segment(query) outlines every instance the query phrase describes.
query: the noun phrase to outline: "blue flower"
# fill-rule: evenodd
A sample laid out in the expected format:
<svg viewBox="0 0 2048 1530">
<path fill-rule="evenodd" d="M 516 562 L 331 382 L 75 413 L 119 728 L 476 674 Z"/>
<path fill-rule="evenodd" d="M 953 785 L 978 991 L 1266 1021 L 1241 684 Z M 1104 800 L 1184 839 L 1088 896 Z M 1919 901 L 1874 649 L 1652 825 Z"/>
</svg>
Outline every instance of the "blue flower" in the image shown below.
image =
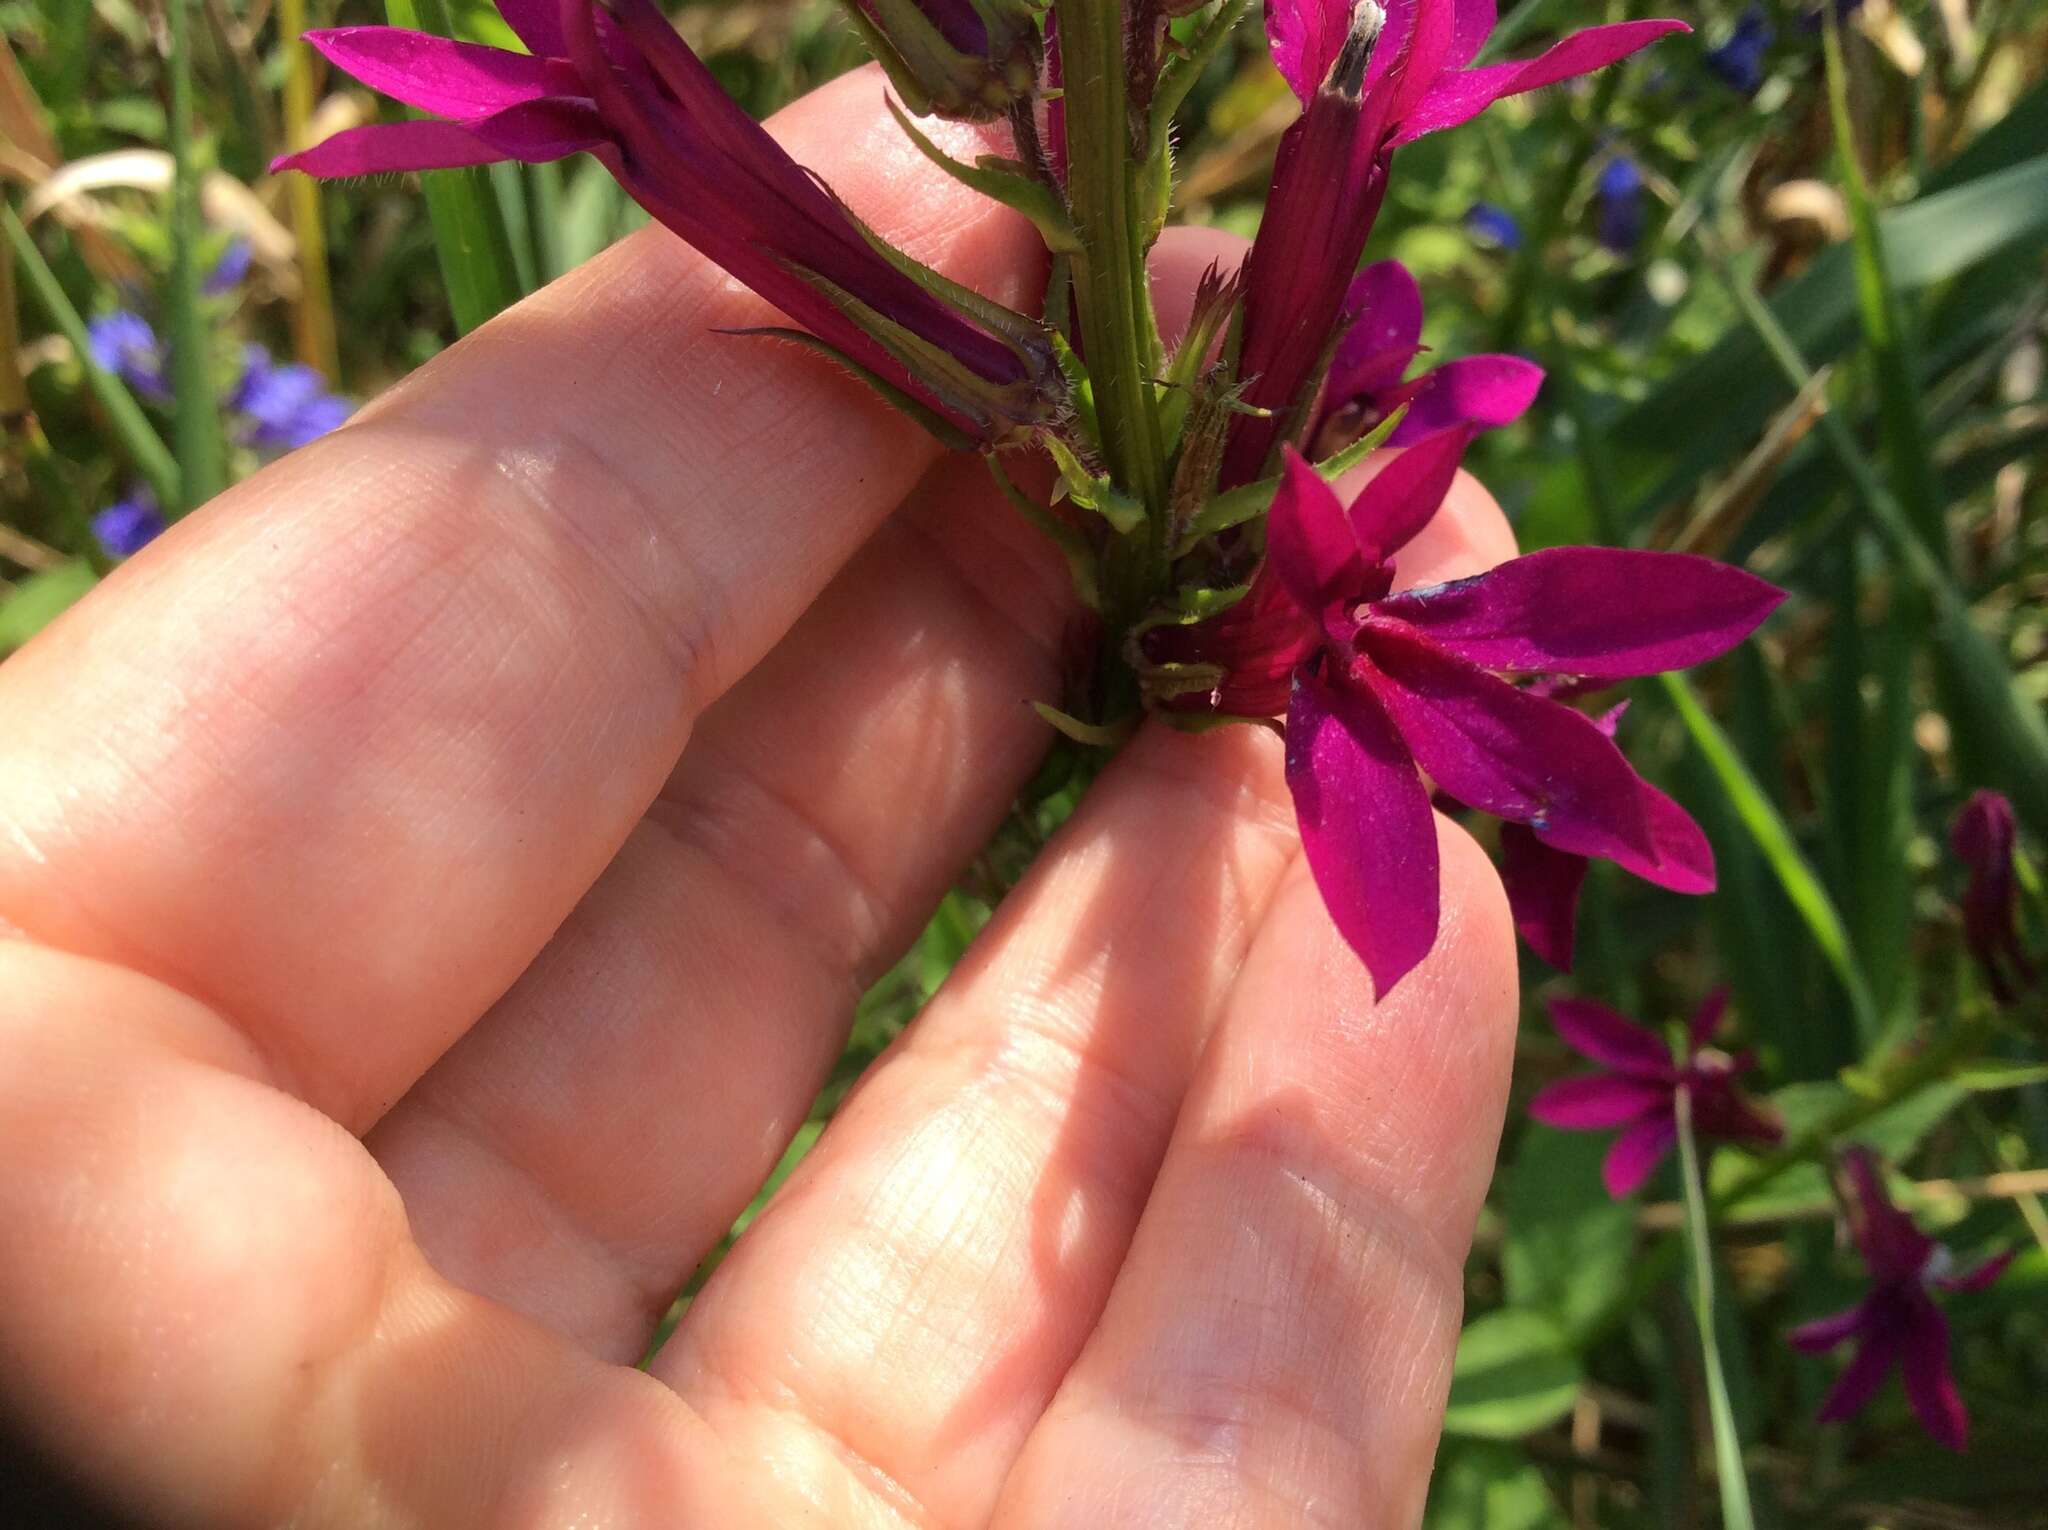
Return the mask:
<svg viewBox="0 0 2048 1530">
<path fill-rule="evenodd" d="M 1487 202 L 1474 203 L 1466 214 L 1465 225 L 1469 233 L 1483 242 L 1508 250 L 1519 249 L 1522 243 L 1522 232 L 1517 222 L 1503 207 Z"/>
<path fill-rule="evenodd" d="M 1719 46 L 1706 51 L 1703 58 L 1707 68 L 1731 88 L 1745 95 L 1753 94 L 1762 82 L 1764 58 L 1774 39 L 1775 33 L 1762 6 L 1753 3 L 1743 11 L 1728 39 Z"/>
<path fill-rule="evenodd" d="M 1625 154 L 1617 153 L 1601 171 L 1596 184 L 1597 231 L 1600 242 L 1617 253 L 1626 253 L 1635 247 L 1643 233 L 1642 176 L 1639 167 Z"/>
<path fill-rule="evenodd" d="M 242 438 L 244 444 L 261 449 L 288 450 L 302 446 L 340 426 L 350 415 L 353 405 L 328 391 L 322 376 L 309 366 L 277 363 L 265 347 L 251 344 L 243 350 L 243 375 L 228 399 L 231 406 L 246 417 Z"/>
<path fill-rule="evenodd" d="M 247 240 L 238 236 L 232 240 L 204 282 L 203 289 L 206 296 L 223 296 L 238 287 L 247 275 L 251 263 L 252 247 Z"/>
<path fill-rule="evenodd" d="M 109 556 L 119 558 L 129 557 L 165 530 L 165 524 L 156 501 L 147 488 L 137 488 L 126 499 L 119 501 L 96 514 L 91 523 L 93 533 Z"/>
<path fill-rule="evenodd" d="M 164 373 L 165 357 L 163 348 L 149 321 L 135 311 L 118 309 L 92 321 L 88 326 L 88 347 L 92 359 L 100 368 L 119 377 L 137 391 L 154 400 L 163 401 L 171 397 Z"/>
</svg>

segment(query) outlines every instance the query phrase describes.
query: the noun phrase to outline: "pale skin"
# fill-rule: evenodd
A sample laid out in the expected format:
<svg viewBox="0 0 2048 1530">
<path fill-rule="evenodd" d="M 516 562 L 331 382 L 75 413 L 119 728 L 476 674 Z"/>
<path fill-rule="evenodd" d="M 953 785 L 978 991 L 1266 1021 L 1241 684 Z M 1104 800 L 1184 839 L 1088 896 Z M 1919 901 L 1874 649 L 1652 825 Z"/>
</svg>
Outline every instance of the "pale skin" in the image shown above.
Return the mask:
<svg viewBox="0 0 2048 1530">
<path fill-rule="evenodd" d="M 1054 696 L 1073 610 L 1060 565 L 985 480 L 812 356 L 710 331 L 765 321 L 765 308 L 658 229 L 638 236 L 503 317 L 319 441 L 176 526 L 0 672 L 0 1409 L 50 1455 L 157 1526 L 1400 1527 L 1421 1513 L 1461 1310 L 1461 1268 L 1503 1118 L 1515 1010 L 1514 949 L 1500 884 L 1476 845 L 1443 822 L 1444 928 L 1434 953 L 1383 1004 L 1319 906 L 1269 733 L 1147 734 L 1113 764 L 932 1005 L 864 1082 L 647 1371 L 633 1368 L 662 1309 L 769 1171 L 840 1048 L 854 995 L 893 959 L 996 823 L 1048 743 L 1026 700 Z M 1036 268 L 1027 231 L 930 171 L 884 116 L 875 77 L 860 73 L 789 109 L 774 130 L 888 236 L 995 295 L 1023 302 Z M 1399 565 L 1406 584 L 1470 574 L 1513 553 L 1498 507 L 1468 478 Z M 1156 272 L 1169 327 L 1223 240 L 1190 234 L 1163 245 Z"/>
</svg>

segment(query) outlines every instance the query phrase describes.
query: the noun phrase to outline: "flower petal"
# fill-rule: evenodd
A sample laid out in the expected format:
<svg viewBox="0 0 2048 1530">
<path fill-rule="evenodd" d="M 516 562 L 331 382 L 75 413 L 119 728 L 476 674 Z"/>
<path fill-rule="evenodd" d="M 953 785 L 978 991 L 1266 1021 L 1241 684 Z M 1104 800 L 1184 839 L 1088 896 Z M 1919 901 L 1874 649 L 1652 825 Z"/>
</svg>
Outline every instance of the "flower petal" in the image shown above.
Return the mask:
<svg viewBox="0 0 2048 1530">
<path fill-rule="evenodd" d="M 1370 696 L 1338 688 L 1305 671 L 1297 678 L 1287 721 L 1286 770 L 1308 862 L 1338 930 L 1366 964 L 1381 999 L 1432 949 L 1438 929 L 1439 870 L 1436 832 L 1426 790 L 1391 724 Z"/>
<path fill-rule="evenodd" d="M 1588 864 L 1586 858 L 1550 848 L 1524 825 L 1509 823 L 1502 826 L 1500 873 L 1517 931 L 1537 955 L 1560 971 L 1570 971 L 1574 954 L 1576 908 Z"/>
<path fill-rule="evenodd" d="M 1641 1187 L 1676 1142 L 1677 1132 L 1675 1118 L 1665 1115 L 1641 1121 L 1620 1134 L 1603 1161 L 1602 1178 L 1611 1198 L 1619 1201 Z"/>
<path fill-rule="evenodd" d="M 1389 440 L 1390 446 L 1407 446 L 1429 433 L 1465 423 L 1481 429 L 1497 428 L 1518 419 L 1534 401 L 1545 376 L 1542 368 L 1517 356 L 1486 353 L 1450 361 L 1425 374 L 1407 412 Z"/>
<path fill-rule="evenodd" d="M 1352 281 L 1344 300 L 1344 321 L 1349 325 L 1333 357 L 1327 388 L 1328 405 L 1335 406 L 1398 384 L 1419 348 L 1423 321 L 1423 303 L 1419 285 L 1401 262 L 1388 259 L 1365 266 Z"/>
<path fill-rule="evenodd" d="M 1918 1229 L 1909 1216 L 1891 1202 L 1876 1155 L 1869 1148 L 1856 1144 L 1843 1155 L 1843 1167 L 1853 1189 L 1849 1220 L 1852 1235 L 1868 1268 L 1878 1281 L 1917 1281 L 1934 1247 L 1934 1241 Z"/>
<path fill-rule="evenodd" d="M 1266 0 L 1264 9 L 1266 34 L 1274 64 L 1305 106 L 1312 99 L 1326 77 L 1347 36 L 1355 0 Z"/>
<path fill-rule="evenodd" d="M 1440 77 L 1450 68 L 1454 52 L 1460 43 L 1459 19 L 1454 5 L 1441 0 L 1384 0 L 1387 19 L 1367 72 L 1366 85 L 1369 92 L 1391 79 L 1392 83 L 1386 106 L 1388 121 L 1398 123 L 1424 101 Z"/>
<path fill-rule="evenodd" d="M 566 62 L 548 60 L 395 27 L 360 26 L 307 31 L 304 39 L 334 65 L 371 88 L 405 104 L 438 116 L 464 122 L 550 95 L 583 95 L 577 74 Z"/>
<path fill-rule="evenodd" d="M 1785 1336 L 1793 1348 L 1806 1353 L 1819 1353 L 1836 1347 L 1866 1327 L 1868 1302 L 1863 1301 L 1835 1314 L 1794 1327 Z"/>
<path fill-rule="evenodd" d="M 1356 593 L 1364 579 L 1358 543 L 1337 494 L 1300 453 L 1290 446 L 1283 448 L 1281 480 L 1267 523 L 1266 561 L 1303 609 L 1318 616 L 1334 601 Z"/>
<path fill-rule="evenodd" d="M 497 9 L 504 20 L 534 55 L 557 58 L 567 57 L 568 50 L 561 25 L 559 0 L 497 0 Z"/>
<path fill-rule="evenodd" d="M 1395 143 L 1401 143 L 1466 122 L 1500 99 L 1547 86 L 1606 67 L 1672 32 L 1692 30 L 1677 20 L 1649 20 L 1594 27 L 1569 35 L 1534 60 L 1501 63 L 1450 73 L 1435 81 L 1420 101 L 1407 110 Z"/>
<path fill-rule="evenodd" d="M 1924 1293 L 1917 1293 L 1906 1310 L 1902 1347 L 1902 1377 L 1908 1402 L 1931 1438 L 1952 1451 L 1963 1452 L 1967 1443 L 1967 1416 L 1949 1364 L 1950 1337 L 1946 1317 Z"/>
<path fill-rule="evenodd" d="M 1406 626 L 1374 616 L 1360 630 L 1361 676 L 1385 705 L 1418 763 L 1452 797 L 1493 816 L 1530 825 L 1554 848 L 1581 855 L 1655 862 L 1643 784 L 1613 742 L 1591 721 L 1569 707 L 1523 691 L 1451 657 Z"/>
<path fill-rule="evenodd" d="M 2016 1256 L 2018 1250 L 2010 1249 L 1984 1262 L 1971 1271 L 1955 1275 L 1937 1277 L 1933 1282 L 1943 1290 L 1954 1293 L 1980 1292 L 1997 1280 Z"/>
<path fill-rule="evenodd" d="M 1431 435 L 1393 456 L 1352 502 L 1349 514 L 1357 544 L 1368 558 L 1384 561 L 1390 559 L 1429 523 L 1446 500 L 1472 433 L 1468 427 L 1457 427 Z"/>
<path fill-rule="evenodd" d="M 1616 1070 L 1650 1080 L 1661 1080 L 1667 1093 L 1676 1072 L 1671 1050 L 1655 1031 L 1594 1000 L 1575 997 L 1553 997 L 1547 1005 L 1559 1037 L 1580 1054 Z"/>
<path fill-rule="evenodd" d="M 1462 69 L 1480 52 L 1497 23 L 1497 6 L 1494 0 L 1453 0 L 1455 20 L 1451 47 L 1445 61 L 1446 67 Z"/>
<path fill-rule="evenodd" d="M 1719 1031 L 1725 1018 L 1729 997 L 1729 989 L 1725 984 L 1710 990 L 1696 1009 L 1688 1025 L 1688 1038 L 1690 1046 L 1695 1051 L 1707 1045 Z"/>
<path fill-rule="evenodd" d="M 324 179 L 492 164 L 509 157 L 464 127 L 439 121 L 423 120 L 366 126 L 345 130 L 306 150 L 276 159 L 270 168 L 275 172 L 296 170 Z"/>
<path fill-rule="evenodd" d="M 1901 1349 L 1902 1333 L 1890 1324 L 1873 1323 L 1867 1326 L 1864 1338 L 1852 1359 L 1823 1400 L 1817 1419 L 1823 1423 L 1842 1421 L 1862 1409 L 1880 1387 Z"/>
<path fill-rule="evenodd" d="M 1403 593 L 1381 604 L 1383 610 L 1410 623 L 1447 650 L 1487 670 L 1618 679 L 1689 667 L 1728 651 L 1755 629 L 1785 597 L 1782 591 L 1736 567 L 1689 555 L 1616 548 L 1558 547 L 1518 557 L 1474 577 Z"/>
<path fill-rule="evenodd" d="M 1671 1098 L 1671 1089 L 1612 1074 L 1597 1074 L 1560 1080 L 1539 1091 L 1528 1103 L 1528 1115 L 1544 1124 L 1567 1130 L 1599 1130 L 1641 1121 L 1647 1114 L 1666 1111 Z"/>
</svg>

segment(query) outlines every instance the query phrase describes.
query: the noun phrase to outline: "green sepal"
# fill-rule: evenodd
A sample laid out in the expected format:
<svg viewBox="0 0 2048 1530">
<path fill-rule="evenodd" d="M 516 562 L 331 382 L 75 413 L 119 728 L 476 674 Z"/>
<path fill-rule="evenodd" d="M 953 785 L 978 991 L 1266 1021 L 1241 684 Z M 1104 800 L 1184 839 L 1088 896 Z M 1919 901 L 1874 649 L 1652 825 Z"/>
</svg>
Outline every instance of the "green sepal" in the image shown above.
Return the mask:
<svg viewBox="0 0 2048 1530">
<path fill-rule="evenodd" d="M 845 0 L 840 9 L 856 30 L 868 52 L 881 65 L 892 87 L 915 114 L 922 116 L 934 114 L 935 104 L 932 97 L 905 60 L 855 0 Z"/>
<path fill-rule="evenodd" d="M 1269 510 L 1282 482 L 1278 475 L 1230 491 L 1210 501 L 1191 521 L 1174 556 L 1179 557 L 1191 552 L 1204 538 L 1249 522 Z M 1405 404 L 1362 438 L 1313 466 L 1326 481 L 1333 481 L 1361 463 L 1390 437 L 1407 411 Z"/>
<path fill-rule="evenodd" d="M 1049 188 L 1020 171 L 1006 167 L 1015 162 L 984 155 L 971 165 L 950 156 L 921 131 L 893 98 L 885 97 L 885 103 L 901 129 L 930 161 L 971 189 L 1020 213 L 1033 223 L 1050 251 L 1077 255 L 1083 248 L 1065 208 Z"/>
<path fill-rule="evenodd" d="M 1136 499 L 1118 488 L 1105 476 L 1091 473 L 1069 447 L 1054 434 L 1045 431 L 1041 438 L 1059 470 L 1067 496 L 1078 506 L 1101 515 L 1119 535 L 1129 535 L 1145 522 L 1145 508 Z"/>
<path fill-rule="evenodd" d="M 1065 335 L 1060 330 L 1053 330 L 1051 338 L 1055 363 L 1067 385 L 1069 396 L 1088 442 L 1098 453 L 1101 448 L 1101 434 L 1092 381 L 1086 366 Z"/>
<path fill-rule="evenodd" d="M 854 375 L 882 396 L 886 401 L 921 425 L 943 445 L 952 450 L 972 449 L 977 443 L 941 414 L 828 343 L 805 331 L 790 327 L 757 326 L 719 329 L 716 333 L 746 337 L 764 337 L 783 340 L 827 357 Z"/>
<path fill-rule="evenodd" d="M 1149 143 L 1156 146 L 1170 142 L 1172 123 L 1183 103 L 1210 63 L 1229 38 L 1249 6 L 1249 0 L 1225 0 L 1182 53 L 1168 63 L 1156 82 L 1150 110 Z"/>
<path fill-rule="evenodd" d="M 1242 600 L 1251 587 L 1247 583 L 1228 587 L 1184 586 L 1177 591 L 1173 605 L 1156 608 L 1132 628 L 1128 638 L 1133 640 L 1158 627 L 1177 625 L 1191 625 L 1220 615 Z"/>
<path fill-rule="evenodd" d="M 1077 597 L 1086 608 L 1099 612 L 1101 608 L 1099 566 L 1095 550 L 1079 530 L 1046 508 L 1035 504 L 1004 472 L 995 453 L 988 453 L 985 459 L 992 476 L 1002 493 L 1027 522 L 1048 536 L 1060 550 L 1066 560 Z"/>
<path fill-rule="evenodd" d="M 1218 690 L 1227 678 L 1224 666 L 1208 663 L 1173 663 L 1148 664 L 1140 673 L 1141 688 L 1148 700 L 1170 700 L 1184 695 L 1208 693 Z"/>
<path fill-rule="evenodd" d="M 1069 739 L 1086 746 L 1113 749 L 1120 747 L 1132 737 L 1140 719 L 1135 713 L 1105 725 L 1090 724 L 1044 702 L 1032 702 L 1032 707 L 1039 716 Z"/>
</svg>

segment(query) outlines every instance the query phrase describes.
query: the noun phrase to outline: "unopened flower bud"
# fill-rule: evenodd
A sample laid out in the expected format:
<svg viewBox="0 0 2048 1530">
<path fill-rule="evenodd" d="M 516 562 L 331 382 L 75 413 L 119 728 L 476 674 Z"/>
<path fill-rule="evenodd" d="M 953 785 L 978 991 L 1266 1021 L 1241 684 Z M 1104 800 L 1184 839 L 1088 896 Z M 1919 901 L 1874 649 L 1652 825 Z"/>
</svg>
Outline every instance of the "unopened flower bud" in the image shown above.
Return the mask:
<svg viewBox="0 0 2048 1530">
<path fill-rule="evenodd" d="M 1041 45 L 1036 10 L 1019 0 L 844 0 L 848 13 L 909 107 L 917 113 L 973 120 L 993 118 L 1030 95 L 1036 83 Z"/>
</svg>

